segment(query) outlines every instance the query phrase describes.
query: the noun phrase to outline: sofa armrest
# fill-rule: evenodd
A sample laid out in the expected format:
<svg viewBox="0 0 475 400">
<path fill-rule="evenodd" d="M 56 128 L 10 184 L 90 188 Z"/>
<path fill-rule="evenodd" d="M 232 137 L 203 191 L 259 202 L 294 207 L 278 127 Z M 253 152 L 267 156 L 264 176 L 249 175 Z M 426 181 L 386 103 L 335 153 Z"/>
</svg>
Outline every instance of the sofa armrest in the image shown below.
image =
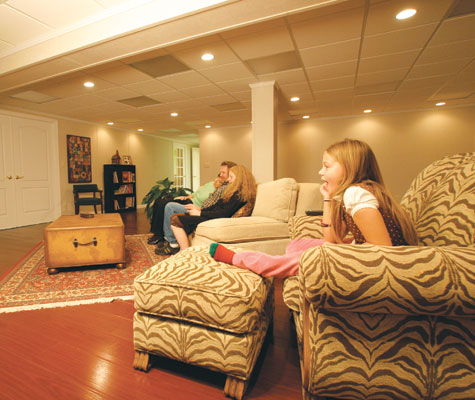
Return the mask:
<svg viewBox="0 0 475 400">
<path fill-rule="evenodd" d="M 289 231 L 291 239 L 300 238 L 313 238 L 318 239 L 323 237 L 321 222 L 322 216 L 295 216 L 289 219 Z"/>
<path fill-rule="evenodd" d="M 418 315 L 435 315 L 475 317 L 475 247 L 424 247 L 408 246 L 398 247 L 367 245 L 327 245 L 305 251 L 300 261 L 299 282 L 301 293 L 305 298 L 300 300 L 328 310 L 372 313 Z"/>
</svg>

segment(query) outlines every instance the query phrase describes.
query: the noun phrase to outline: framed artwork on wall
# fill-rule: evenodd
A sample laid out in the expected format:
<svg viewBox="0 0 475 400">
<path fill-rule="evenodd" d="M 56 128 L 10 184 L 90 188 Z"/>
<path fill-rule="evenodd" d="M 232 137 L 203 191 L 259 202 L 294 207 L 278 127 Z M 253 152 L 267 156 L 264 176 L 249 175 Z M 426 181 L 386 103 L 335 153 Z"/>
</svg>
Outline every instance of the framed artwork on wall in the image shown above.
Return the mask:
<svg viewBox="0 0 475 400">
<path fill-rule="evenodd" d="M 67 146 L 68 168 L 68 183 L 86 183 L 92 181 L 91 160 L 91 139 L 88 137 L 84 137 L 73 135 L 67 135 Z"/>
</svg>

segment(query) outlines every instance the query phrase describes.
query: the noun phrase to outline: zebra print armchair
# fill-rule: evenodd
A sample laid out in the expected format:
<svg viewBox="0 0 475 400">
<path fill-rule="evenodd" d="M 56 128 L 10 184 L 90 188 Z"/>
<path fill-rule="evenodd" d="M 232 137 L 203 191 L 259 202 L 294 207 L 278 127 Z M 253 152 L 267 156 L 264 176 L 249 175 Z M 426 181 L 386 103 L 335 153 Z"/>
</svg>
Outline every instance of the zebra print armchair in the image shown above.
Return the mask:
<svg viewBox="0 0 475 400">
<path fill-rule="evenodd" d="M 304 399 L 336 398 L 341 399 L 462 399 L 475 398 L 475 152 L 445 158 L 426 167 L 414 181 L 401 202 L 414 221 L 422 246 L 391 247 L 368 245 L 327 245 L 306 251 L 301 258 L 299 276 L 287 279 L 284 283 L 284 300 L 294 313 L 301 360 Z M 292 237 L 319 237 L 321 233 L 315 220 L 309 217 L 294 217 L 290 226 Z"/>
</svg>

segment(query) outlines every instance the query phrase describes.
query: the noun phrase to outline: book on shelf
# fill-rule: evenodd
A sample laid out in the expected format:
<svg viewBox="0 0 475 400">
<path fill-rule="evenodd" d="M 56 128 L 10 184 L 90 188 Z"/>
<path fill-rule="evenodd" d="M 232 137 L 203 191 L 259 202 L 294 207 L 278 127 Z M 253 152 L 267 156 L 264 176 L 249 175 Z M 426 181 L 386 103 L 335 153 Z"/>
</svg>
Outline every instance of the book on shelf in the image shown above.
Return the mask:
<svg viewBox="0 0 475 400">
<path fill-rule="evenodd" d="M 115 170 L 113 173 L 113 183 L 119 183 L 117 173 Z"/>
<path fill-rule="evenodd" d="M 133 185 L 129 184 L 125 184 L 127 185 L 121 185 L 118 189 L 114 190 L 114 194 L 116 195 L 123 194 L 129 194 L 133 193 Z"/>
<path fill-rule="evenodd" d="M 126 200 L 126 203 L 125 204 L 126 208 L 130 208 L 135 206 L 135 198 L 133 197 L 128 197 L 124 200 Z"/>
<path fill-rule="evenodd" d="M 131 171 L 122 171 L 122 182 L 131 183 L 135 182 L 135 174 Z"/>
</svg>

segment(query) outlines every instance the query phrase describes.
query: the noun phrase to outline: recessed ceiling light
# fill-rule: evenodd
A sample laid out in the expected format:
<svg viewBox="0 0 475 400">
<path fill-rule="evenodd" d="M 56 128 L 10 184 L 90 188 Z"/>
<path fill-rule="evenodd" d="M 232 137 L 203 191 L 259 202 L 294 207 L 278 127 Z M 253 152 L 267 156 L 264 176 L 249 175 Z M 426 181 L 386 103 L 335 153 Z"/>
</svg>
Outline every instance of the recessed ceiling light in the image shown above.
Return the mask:
<svg viewBox="0 0 475 400">
<path fill-rule="evenodd" d="M 210 53 L 206 53 L 202 55 L 201 58 L 204 61 L 209 61 L 214 59 L 214 55 Z"/>
<path fill-rule="evenodd" d="M 142 132 L 143 130 L 144 129 L 141 128 L 137 129 L 139 132 Z"/>
<path fill-rule="evenodd" d="M 206 127 L 207 129 L 211 128 L 211 125 L 205 125 L 205 129 Z"/>
<path fill-rule="evenodd" d="M 300 98 L 296 96 L 295 96 L 290 99 L 292 102 L 296 102 L 300 100 Z"/>
<path fill-rule="evenodd" d="M 439 102 L 434 105 L 438 106 L 441 106 L 446 105 L 446 102 Z"/>
<path fill-rule="evenodd" d="M 110 125 L 114 125 L 114 122 L 109 122 L 106 124 Z"/>
<path fill-rule="evenodd" d="M 83 85 L 86 87 L 90 88 L 95 86 L 95 84 L 93 82 L 89 81 L 85 82 Z"/>
<path fill-rule="evenodd" d="M 396 19 L 401 20 L 409 18 L 415 15 L 417 11 L 414 9 L 406 9 L 400 12 L 396 15 Z"/>
<path fill-rule="evenodd" d="M 311 117 L 309 115 L 305 115 L 301 117 L 304 119 L 308 119 Z"/>
<path fill-rule="evenodd" d="M 178 113 L 177 112 L 173 112 L 170 114 L 173 118 L 174 117 L 178 116 Z"/>
<path fill-rule="evenodd" d="M 370 109 L 366 109 L 362 112 L 366 113 L 370 113 L 373 111 Z"/>
</svg>

